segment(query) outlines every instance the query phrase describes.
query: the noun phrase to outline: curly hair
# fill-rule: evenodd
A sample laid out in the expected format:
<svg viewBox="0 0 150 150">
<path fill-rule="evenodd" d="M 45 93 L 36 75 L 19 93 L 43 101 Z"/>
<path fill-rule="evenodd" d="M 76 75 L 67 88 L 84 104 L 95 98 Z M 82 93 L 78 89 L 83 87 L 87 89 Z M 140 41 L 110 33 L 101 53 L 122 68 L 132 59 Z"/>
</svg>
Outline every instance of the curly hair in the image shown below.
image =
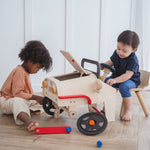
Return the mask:
<svg viewBox="0 0 150 150">
<path fill-rule="evenodd" d="M 31 41 L 28 41 L 25 46 L 26 47 L 22 48 L 18 56 L 19 57 L 21 61 L 26 62 L 30 61 L 35 64 L 38 63 L 40 64 L 42 69 L 47 71 L 51 68 L 52 64 L 52 59 L 49 53 L 49 52 L 43 44 L 42 42 L 35 40 Z"/>
</svg>

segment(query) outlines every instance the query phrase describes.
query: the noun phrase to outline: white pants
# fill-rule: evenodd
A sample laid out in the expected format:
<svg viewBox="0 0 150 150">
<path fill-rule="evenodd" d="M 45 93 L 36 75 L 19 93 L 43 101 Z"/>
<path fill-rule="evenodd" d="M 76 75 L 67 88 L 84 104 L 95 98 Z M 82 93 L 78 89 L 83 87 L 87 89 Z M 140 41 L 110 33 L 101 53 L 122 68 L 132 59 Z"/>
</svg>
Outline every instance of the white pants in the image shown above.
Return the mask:
<svg viewBox="0 0 150 150">
<path fill-rule="evenodd" d="M 13 114 L 14 118 L 15 121 L 17 125 L 20 125 L 25 123 L 23 122 L 17 118 L 18 114 L 21 112 L 26 112 L 30 117 L 30 110 L 35 111 L 39 110 L 42 111 L 42 106 L 34 100 L 26 100 L 22 98 L 16 97 L 8 99 L 7 99 L 4 97 L 0 97 L 0 110 L 5 114 Z"/>
</svg>

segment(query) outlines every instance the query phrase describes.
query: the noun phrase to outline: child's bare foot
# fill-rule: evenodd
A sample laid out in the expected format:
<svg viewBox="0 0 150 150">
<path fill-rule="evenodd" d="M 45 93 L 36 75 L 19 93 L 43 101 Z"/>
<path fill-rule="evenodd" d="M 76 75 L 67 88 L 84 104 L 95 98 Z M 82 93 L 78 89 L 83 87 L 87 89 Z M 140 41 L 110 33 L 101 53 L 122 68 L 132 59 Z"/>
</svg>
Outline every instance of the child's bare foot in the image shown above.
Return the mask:
<svg viewBox="0 0 150 150">
<path fill-rule="evenodd" d="M 39 123 L 35 122 L 31 122 L 27 127 L 28 131 L 33 131 L 35 128 L 39 126 Z"/>
<path fill-rule="evenodd" d="M 127 112 L 126 110 L 122 118 L 120 118 L 124 121 L 131 121 L 132 113 L 132 112 L 128 110 Z"/>
</svg>

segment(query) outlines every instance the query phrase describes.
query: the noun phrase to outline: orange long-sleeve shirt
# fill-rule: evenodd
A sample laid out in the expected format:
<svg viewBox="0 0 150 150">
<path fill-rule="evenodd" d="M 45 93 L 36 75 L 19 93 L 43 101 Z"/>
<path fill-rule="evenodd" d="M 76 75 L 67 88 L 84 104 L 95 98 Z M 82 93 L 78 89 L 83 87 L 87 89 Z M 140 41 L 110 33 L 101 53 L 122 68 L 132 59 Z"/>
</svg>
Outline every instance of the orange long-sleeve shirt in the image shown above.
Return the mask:
<svg viewBox="0 0 150 150">
<path fill-rule="evenodd" d="M 1 89 L 1 95 L 8 99 L 14 97 L 20 97 L 26 99 L 30 99 L 32 96 L 34 92 L 33 91 L 29 77 L 30 74 L 27 72 L 25 70 L 22 66 L 18 65 L 10 74 L 4 83 Z"/>
</svg>

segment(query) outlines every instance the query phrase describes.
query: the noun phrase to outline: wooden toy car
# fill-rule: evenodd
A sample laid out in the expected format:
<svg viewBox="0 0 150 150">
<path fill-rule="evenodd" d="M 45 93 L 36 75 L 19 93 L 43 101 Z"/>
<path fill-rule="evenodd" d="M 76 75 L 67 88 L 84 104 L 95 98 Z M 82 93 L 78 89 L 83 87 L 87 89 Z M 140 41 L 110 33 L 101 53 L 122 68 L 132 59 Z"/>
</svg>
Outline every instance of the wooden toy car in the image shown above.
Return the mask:
<svg viewBox="0 0 150 150">
<path fill-rule="evenodd" d="M 52 115 L 56 118 L 59 118 L 60 113 L 64 111 L 66 111 L 70 117 L 72 117 L 76 116 L 76 106 L 81 105 L 88 105 L 88 108 L 89 112 L 85 114 L 84 114 L 78 119 L 77 124 L 79 131 L 87 135 L 95 135 L 100 133 L 105 130 L 105 129 L 107 125 L 107 120 L 110 121 L 114 121 L 115 119 L 115 109 L 116 93 L 115 89 L 101 81 L 100 79 L 97 79 L 96 75 L 92 72 L 86 70 L 78 64 L 76 60 L 73 58 L 69 52 L 63 51 L 62 50 L 60 51 L 76 70 L 77 71 L 75 71 L 71 73 L 58 76 L 50 77 L 46 78 L 43 82 L 43 96 L 44 94 L 43 107 L 44 109 L 47 114 Z M 101 102 L 103 102 L 105 107 L 105 115 L 101 113 L 102 112 L 97 109 L 97 104 Z M 100 71 L 99 69 L 98 69 L 97 70 L 98 75 Z M 99 63 L 98 62 L 97 67 L 99 67 Z"/>
</svg>

